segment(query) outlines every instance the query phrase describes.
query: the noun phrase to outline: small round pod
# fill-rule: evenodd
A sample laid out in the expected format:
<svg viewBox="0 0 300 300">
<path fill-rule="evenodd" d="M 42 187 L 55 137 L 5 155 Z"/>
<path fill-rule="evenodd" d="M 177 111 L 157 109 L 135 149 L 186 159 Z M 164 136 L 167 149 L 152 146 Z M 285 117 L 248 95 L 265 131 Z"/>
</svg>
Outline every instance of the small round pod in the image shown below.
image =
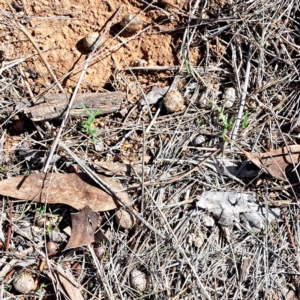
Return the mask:
<svg viewBox="0 0 300 300">
<path fill-rule="evenodd" d="M 118 210 L 115 215 L 115 219 L 119 227 L 123 228 L 124 229 L 129 229 L 135 225 L 136 220 L 133 214 L 129 212 L 126 210 Z"/>
<path fill-rule="evenodd" d="M 13 288 L 14 286 L 15 290 L 22 294 L 27 294 L 31 292 L 34 288 L 35 286 L 34 282 L 34 278 L 29 274 L 25 272 L 24 272 L 14 279 L 13 284 Z"/>
<path fill-rule="evenodd" d="M 126 32 L 130 33 L 134 33 L 139 31 L 142 27 L 142 22 L 139 16 L 138 16 L 134 14 L 128 14 L 124 16 L 121 21 L 120 24 L 124 29 Z"/>
<path fill-rule="evenodd" d="M 206 140 L 204 136 L 202 135 L 198 135 L 194 140 L 193 142 L 195 146 L 199 146 L 205 142 Z"/>
<path fill-rule="evenodd" d="M 58 247 L 56 243 L 52 241 L 48 241 L 50 242 L 47 242 L 46 246 L 48 254 L 53 253 L 57 251 Z"/>
<path fill-rule="evenodd" d="M 99 37 L 99 33 L 97 32 L 94 32 L 90 33 L 84 37 L 83 41 L 83 45 L 85 49 L 89 51 L 93 51 L 96 43 Z"/>
<path fill-rule="evenodd" d="M 224 102 L 224 107 L 228 108 L 232 107 L 234 103 L 236 100 L 236 93 L 235 89 L 231 87 L 232 88 L 227 88 L 224 92 L 222 97 Z"/>
<path fill-rule="evenodd" d="M 175 90 L 170 90 L 165 96 L 163 100 L 163 103 L 166 109 L 169 113 L 172 113 L 184 110 L 186 108 L 185 105 L 185 101 L 183 97 L 179 91 Z"/>
<path fill-rule="evenodd" d="M 130 278 L 131 287 L 141 292 L 145 291 L 147 288 L 147 278 L 146 274 L 136 269 L 135 269 L 131 271 Z"/>
</svg>

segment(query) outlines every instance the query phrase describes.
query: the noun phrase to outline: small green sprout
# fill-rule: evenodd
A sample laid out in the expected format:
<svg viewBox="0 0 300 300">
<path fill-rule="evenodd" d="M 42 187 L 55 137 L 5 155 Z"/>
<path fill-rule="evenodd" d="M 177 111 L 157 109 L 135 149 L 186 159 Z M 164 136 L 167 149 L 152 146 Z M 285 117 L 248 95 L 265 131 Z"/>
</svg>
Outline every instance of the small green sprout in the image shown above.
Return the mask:
<svg viewBox="0 0 300 300">
<path fill-rule="evenodd" d="M 102 113 L 103 111 L 102 109 L 95 112 L 92 111 L 87 109 L 85 105 L 82 103 L 81 102 L 82 107 L 88 116 L 88 118 L 82 125 L 82 132 L 88 133 L 92 137 L 93 141 L 93 144 L 96 144 L 96 139 L 95 135 L 97 134 L 98 130 L 97 128 L 94 129 L 91 127 L 94 122 L 96 117 Z"/>
<path fill-rule="evenodd" d="M 188 75 L 191 75 L 190 67 L 188 61 L 186 57 L 186 55 L 184 55 L 184 61 L 186 69 Z"/>
<path fill-rule="evenodd" d="M 205 121 L 200 119 L 197 115 L 196 120 L 196 124 L 197 122 L 198 126 L 201 126 L 205 124 Z"/>
<path fill-rule="evenodd" d="M 4 173 L 2 174 L 6 173 L 6 169 L 2 166 L 0 164 L 0 173 Z"/>
<path fill-rule="evenodd" d="M 224 141 L 230 143 L 225 137 L 226 134 L 231 127 L 233 123 L 234 119 L 233 115 L 228 122 L 225 115 L 224 116 L 224 111 L 225 107 L 224 106 L 221 108 L 217 106 L 217 104 L 212 101 L 210 103 L 216 108 L 220 115 L 222 122 L 223 126 L 223 130 L 222 137 Z"/>
<path fill-rule="evenodd" d="M 248 118 L 249 113 L 250 112 L 246 111 L 243 121 L 242 128 L 244 129 L 248 127 L 249 123 Z"/>
</svg>

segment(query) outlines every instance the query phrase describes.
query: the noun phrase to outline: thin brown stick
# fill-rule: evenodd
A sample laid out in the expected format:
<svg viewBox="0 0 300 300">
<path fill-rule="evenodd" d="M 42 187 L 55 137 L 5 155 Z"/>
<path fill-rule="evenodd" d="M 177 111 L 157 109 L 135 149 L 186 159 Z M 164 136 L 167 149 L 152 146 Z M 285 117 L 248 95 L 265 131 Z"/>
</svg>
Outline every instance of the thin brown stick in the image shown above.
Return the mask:
<svg viewBox="0 0 300 300">
<path fill-rule="evenodd" d="M 5 252 L 8 252 L 9 250 L 10 242 L 11 238 L 12 226 L 12 211 L 13 203 L 11 200 L 9 210 L 9 221 L 7 235 L 7 240 L 6 245 Z"/>
<path fill-rule="evenodd" d="M 284 211 L 283 212 L 282 211 L 285 222 L 286 226 L 289 236 L 291 243 L 292 244 L 294 253 L 297 254 L 298 252 L 297 248 L 295 244 L 295 243 L 290 227 L 287 217 Z"/>
</svg>

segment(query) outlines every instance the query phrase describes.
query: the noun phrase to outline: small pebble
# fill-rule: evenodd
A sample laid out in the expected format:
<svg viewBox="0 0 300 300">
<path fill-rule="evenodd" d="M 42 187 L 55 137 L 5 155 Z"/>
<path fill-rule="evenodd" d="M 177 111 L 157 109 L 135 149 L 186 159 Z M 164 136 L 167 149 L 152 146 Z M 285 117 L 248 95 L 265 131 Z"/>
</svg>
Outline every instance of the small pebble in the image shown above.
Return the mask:
<svg viewBox="0 0 300 300">
<path fill-rule="evenodd" d="M 125 210 L 118 210 L 115 215 L 115 219 L 117 223 L 121 228 L 125 229 L 129 229 L 135 225 L 135 217 L 129 212 Z"/>
<path fill-rule="evenodd" d="M 195 247 L 200 248 L 201 248 L 205 240 L 205 239 L 204 235 L 200 232 L 196 233 L 192 233 L 192 241 Z"/>
<path fill-rule="evenodd" d="M 130 281 L 132 288 L 133 288 L 137 290 L 142 292 L 146 290 L 147 288 L 147 279 L 146 274 L 136 269 L 135 269 L 131 272 L 130 277 Z"/>
<path fill-rule="evenodd" d="M 41 11 L 41 7 L 37 5 L 33 7 L 34 12 L 35 12 L 37 13 Z"/>
<path fill-rule="evenodd" d="M 83 44 L 86 50 L 91 51 L 95 50 L 94 49 L 94 47 L 99 37 L 99 33 L 97 32 L 91 32 L 93 33 L 89 33 L 83 40 Z"/>
<path fill-rule="evenodd" d="M 128 14 L 123 17 L 120 23 L 122 27 L 124 27 L 126 32 L 130 33 L 134 33 L 138 31 L 142 28 L 142 22 L 138 15 L 132 14 Z"/>
<path fill-rule="evenodd" d="M 47 246 L 47 251 L 48 253 L 52 253 L 56 251 L 57 249 L 58 248 L 56 243 L 51 241 L 49 241 L 48 243 L 47 241 L 46 248 Z"/>
<path fill-rule="evenodd" d="M 207 215 L 203 217 L 203 222 L 204 226 L 209 227 L 213 227 L 214 225 L 214 219 L 211 217 Z"/>
<path fill-rule="evenodd" d="M 227 108 L 228 108 L 232 107 L 234 103 L 236 100 L 236 92 L 234 88 L 228 88 L 224 91 L 223 95 L 223 99 L 224 103 L 223 105 Z"/>
<path fill-rule="evenodd" d="M 184 102 L 185 104 L 185 101 L 183 97 L 179 91 L 175 90 L 170 90 L 165 96 L 163 100 L 163 103 L 166 109 L 169 113 L 172 113 L 184 110 L 186 108 Z"/>
<path fill-rule="evenodd" d="M 205 142 L 205 137 L 202 135 L 198 135 L 194 140 L 194 145 L 197 146 L 198 146 Z"/>
<path fill-rule="evenodd" d="M 34 94 L 38 94 L 40 91 L 40 87 L 39 86 L 35 86 L 33 90 L 33 91 Z"/>
<path fill-rule="evenodd" d="M 22 274 L 15 278 L 15 279 L 13 282 L 13 286 L 15 289 L 16 290 L 22 294 L 27 294 L 31 292 L 34 288 L 34 279 L 30 274 L 26 273 L 22 273 Z"/>
<path fill-rule="evenodd" d="M 103 247 L 98 247 L 94 249 L 95 254 L 99 260 L 101 260 L 105 252 L 105 248 Z"/>
</svg>

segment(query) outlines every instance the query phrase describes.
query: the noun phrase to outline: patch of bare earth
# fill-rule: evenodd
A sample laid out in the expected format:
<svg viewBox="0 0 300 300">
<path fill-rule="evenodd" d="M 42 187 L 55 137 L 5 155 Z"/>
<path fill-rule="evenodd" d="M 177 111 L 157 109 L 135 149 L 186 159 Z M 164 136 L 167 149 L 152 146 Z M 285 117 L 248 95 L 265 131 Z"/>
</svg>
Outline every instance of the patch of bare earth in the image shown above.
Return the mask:
<svg viewBox="0 0 300 300">
<path fill-rule="evenodd" d="M 67 1 L 27 1 L 24 5 L 26 12 L 22 11 L 16 14 L 19 21 L 25 23 L 26 30 L 32 36 L 56 75 L 66 90 L 71 91 L 75 86 L 82 68 L 85 57 L 80 48 L 80 42 L 88 33 L 97 31 L 103 33 L 103 29 L 117 8 L 122 8 L 120 13 L 115 20 L 114 25 L 106 36 L 104 43 L 86 73 L 81 89 L 98 90 L 111 85 L 117 85 L 116 72 L 135 66 L 171 66 L 178 65 L 178 46 L 177 41 L 178 35 L 165 33 L 165 31 L 172 30 L 181 22 L 181 18 L 160 7 L 147 8 L 146 4 L 118 0 L 105 2 L 93 0 L 85 1 Z M 29 40 L 15 27 L 2 25 L 1 35 L 0 39 L 6 56 L 11 60 L 37 53 Z M 137 37 L 128 36 L 128 34 L 118 34 L 123 28 L 118 25 L 125 14 L 138 14 L 143 23 L 143 31 L 136 33 Z M 48 86 L 52 80 L 49 76 L 48 72 L 38 56 L 34 56 L 27 60 L 27 65 L 34 70 L 42 77 L 35 81 L 35 85 Z M 153 75 L 141 75 L 141 82 L 143 86 L 156 83 L 158 78 Z M 192 54 L 198 62 L 199 51 L 194 49 Z M 8 17 L 12 14 L 2 5 L 3 11 Z M 164 78 L 160 78 L 161 83 L 166 82 Z M 129 78 L 129 84 L 135 79 Z M 166 73 L 163 77 L 167 77 Z"/>
</svg>

